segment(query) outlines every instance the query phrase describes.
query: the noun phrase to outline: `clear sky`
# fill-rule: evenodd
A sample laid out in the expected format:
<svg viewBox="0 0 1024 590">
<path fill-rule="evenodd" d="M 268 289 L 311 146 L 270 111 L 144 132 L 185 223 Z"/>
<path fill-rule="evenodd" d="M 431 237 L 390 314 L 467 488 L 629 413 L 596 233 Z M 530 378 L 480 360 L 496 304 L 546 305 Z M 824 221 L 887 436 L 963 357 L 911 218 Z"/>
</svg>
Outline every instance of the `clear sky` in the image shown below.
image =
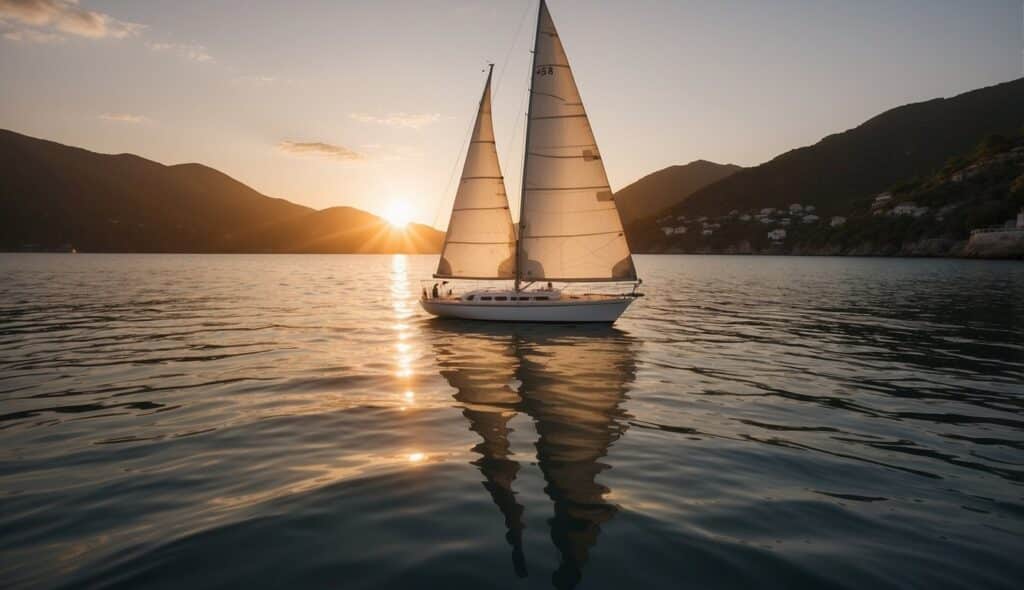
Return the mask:
<svg viewBox="0 0 1024 590">
<path fill-rule="evenodd" d="M 445 225 L 454 187 L 449 184 L 471 124 L 488 60 L 496 62 L 495 118 L 499 152 L 511 195 L 518 194 L 524 102 L 536 0 L 174 0 L 0 0 L 0 127 L 102 152 L 131 152 L 165 163 L 199 162 L 215 167 L 267 194 L 318 208 L 347 204 L 382 214 L 396 202 L 409 203 L 416 221 Z M 882 111 L 904 103 L 948 96 L 1022 76 L 1023 0 L 548 0 L 574 70 L 615 189 L 665 166 L 701 159 L 751 166 L 859 123 Z"/>
</svg>

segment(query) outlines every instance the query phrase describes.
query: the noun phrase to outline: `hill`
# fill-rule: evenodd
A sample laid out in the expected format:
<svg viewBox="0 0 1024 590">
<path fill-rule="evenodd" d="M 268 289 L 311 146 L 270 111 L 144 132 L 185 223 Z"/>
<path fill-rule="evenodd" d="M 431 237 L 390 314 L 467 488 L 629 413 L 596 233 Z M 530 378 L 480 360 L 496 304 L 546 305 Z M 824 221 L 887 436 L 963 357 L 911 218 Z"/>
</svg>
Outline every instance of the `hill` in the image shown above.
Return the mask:
<svg viewBox="0 0 1024 590">
<path fill-rule="evenodd" d="M 856 216 L 866 200 L 892 187 L 930 175 L 941 169 L 950 158 L 967 154 L 986 137 L 995 134 L 1013 136 L 1024 126 L 1024 82 L 1024 78 L 969 92 L 947 99 L 937 99 L 903 106 L 885 112 L 848 131 L 829 136 L 812 146 L 792 150 L 756 167 L 746 168 L 699 190 L 675 206 L 627 225 L 627 234 L 633 251 L 722 251 L 723 232 L 715 227 L 703 227 L 683 238 L 682 223 L 706 218 L 701 223 L 718 224 L 731 214 L 751 217 L 763 210 L 788 211 L 789 205 L 798 204 L 801 210 L 823 219 L 833 216 Z M 675 232 L 667 237 L 665 231 Z"/>
<path fill-rule="evenodd" d="M 130 154 L 106 155 L 0 129 L 0 250 L 50 250 L 74 247 L 82 251 L 111 252 L 312 252 L 343 253 L 438 252 L 443 241 L 443 233 L 424 226 L 412 226 L 405 231 L 395 230 L 377 216 L 352 208 L 336 208 L 318 211 L 280 199 L 268 197 L 214 169 L 198 164 L 165 165 Z"/>
<path fill-rule="evenodd" d="M 1014 132 L 1024 125 L 1024 82 L 1024 78 L 969 92 L 947 99 L 938 99 L 902 106 L 885 112 L 850 130 L 826 137 L 815 145 L 789 151 L 764 164 L 743 170 L 698 191 L 673 209 L 673 213 L 691 216 L 721 215 L 733 210 L 786 206 L 792 203 L 815 206 L 823 214 L 846 213 L 852 200 L 879 192 L 896 183 L 940 168 L 948 158 L 968 151 L 988 135 Z"/>
<path fill-rule="evenodd" d="M 732 211 L 727 215 L 694 217 L 676 216 L 662 222 L 673 227 L 658 232 L 646 245 L 648 251 L 714 253 L 750 253 L 814 255 L 959 256 L 990 258 L 1024 258 L 1024 229 L 1005 231 L 1024 223 L 1024 196 L 1024 134 L 1023 130 L 1014 134 L 989 136 L 972 150 L 949 159 L 940 168 L 895 184 L 882 193 L 852 200 L 842 216 L 822 216 L 810 205 Z M 997 227 L 1004 231 L 973 231 Z"/>
<path fill-rule="evenodd" d="M 648 175 L 621 189 L 615 195 L 615 202 L 624 223 L 629 223 L 641 218 L 653 215 L 682 202 L 696 191 L 733 174 L 743 168 L 732 164 L 719 164 L 703 160 L 696 160 L 688 164 L 668 167 Z"/>
</svg>

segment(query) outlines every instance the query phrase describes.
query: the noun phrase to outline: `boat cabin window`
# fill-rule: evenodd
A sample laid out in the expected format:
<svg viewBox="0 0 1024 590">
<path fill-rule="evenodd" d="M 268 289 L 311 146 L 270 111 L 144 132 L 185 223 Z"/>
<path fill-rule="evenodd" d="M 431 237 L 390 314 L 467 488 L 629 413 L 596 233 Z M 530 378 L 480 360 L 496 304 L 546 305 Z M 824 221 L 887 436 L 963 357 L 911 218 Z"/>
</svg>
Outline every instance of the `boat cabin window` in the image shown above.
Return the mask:
<svg viewBox="0 0 1024 590">
<path fill-rule="evenodd" d="M 482 296 L 480 299 L 483 301 L 490 301 L 493 299 L 489 296 Z"/>
<path fill-rule="evenodd" d="M 498 296 L 500 297 L 494 297 L 494 300 L 497 301 L 507 301 L 507 297 L 503 296 Z"/>
<path fill-rule="evenodd" d="M 549 297 L 547 296 L 538 296 L 533 298 L 536 300 L 544 301 L 549 300 Z"/>
<path fill-rule="evenodd" d="M 468 295 L 466 298 L 467 301 L 472 301 L 475 299 L 475 295 Z"/>
</svg>

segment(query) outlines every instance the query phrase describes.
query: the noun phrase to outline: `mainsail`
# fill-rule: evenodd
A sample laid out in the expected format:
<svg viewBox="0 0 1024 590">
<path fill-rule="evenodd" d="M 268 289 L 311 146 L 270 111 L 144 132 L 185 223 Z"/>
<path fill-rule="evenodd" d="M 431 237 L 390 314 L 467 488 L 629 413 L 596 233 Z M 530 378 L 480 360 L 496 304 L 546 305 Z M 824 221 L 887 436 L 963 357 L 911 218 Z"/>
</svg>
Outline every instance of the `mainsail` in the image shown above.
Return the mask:
<svg viewBox="0 0 1024 590">
<path fill-rule="evenodd" d="M 526 140 L 519 234 L 517 281 L 555 280 L 560 281 L 631 281 L 636 279 L 636 273 L 599 150 L 564 50 L 544 0 L 540 0 Z"/>
<path fill-rule="evenodd" d="M 440 278 L 485 279 L 510 279 L 515 277 L 515 232 L 510 213 L 508 201 L 497 155 L 491 115 L 491 90 L 492 64 L 483 93 L 456 195 L 443 249 L 435 277 Z"/>
</svg>

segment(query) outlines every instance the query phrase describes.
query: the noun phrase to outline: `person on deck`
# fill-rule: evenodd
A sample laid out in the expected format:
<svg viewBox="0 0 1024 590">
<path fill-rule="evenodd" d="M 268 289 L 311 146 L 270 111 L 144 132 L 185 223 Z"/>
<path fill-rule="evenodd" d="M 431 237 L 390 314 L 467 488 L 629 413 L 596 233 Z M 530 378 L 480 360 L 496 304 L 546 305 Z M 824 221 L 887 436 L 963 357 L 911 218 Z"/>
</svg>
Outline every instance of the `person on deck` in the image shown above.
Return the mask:
<svg viewBox="0 0 1024 590">
<path fill-rule="evenodd" d="M 436 299 L 437 298 L 439 297 L 439 288 L 438 283 L 434 283 L 431 293 L 432 293 L 432 298 Z"/>
</svg>

